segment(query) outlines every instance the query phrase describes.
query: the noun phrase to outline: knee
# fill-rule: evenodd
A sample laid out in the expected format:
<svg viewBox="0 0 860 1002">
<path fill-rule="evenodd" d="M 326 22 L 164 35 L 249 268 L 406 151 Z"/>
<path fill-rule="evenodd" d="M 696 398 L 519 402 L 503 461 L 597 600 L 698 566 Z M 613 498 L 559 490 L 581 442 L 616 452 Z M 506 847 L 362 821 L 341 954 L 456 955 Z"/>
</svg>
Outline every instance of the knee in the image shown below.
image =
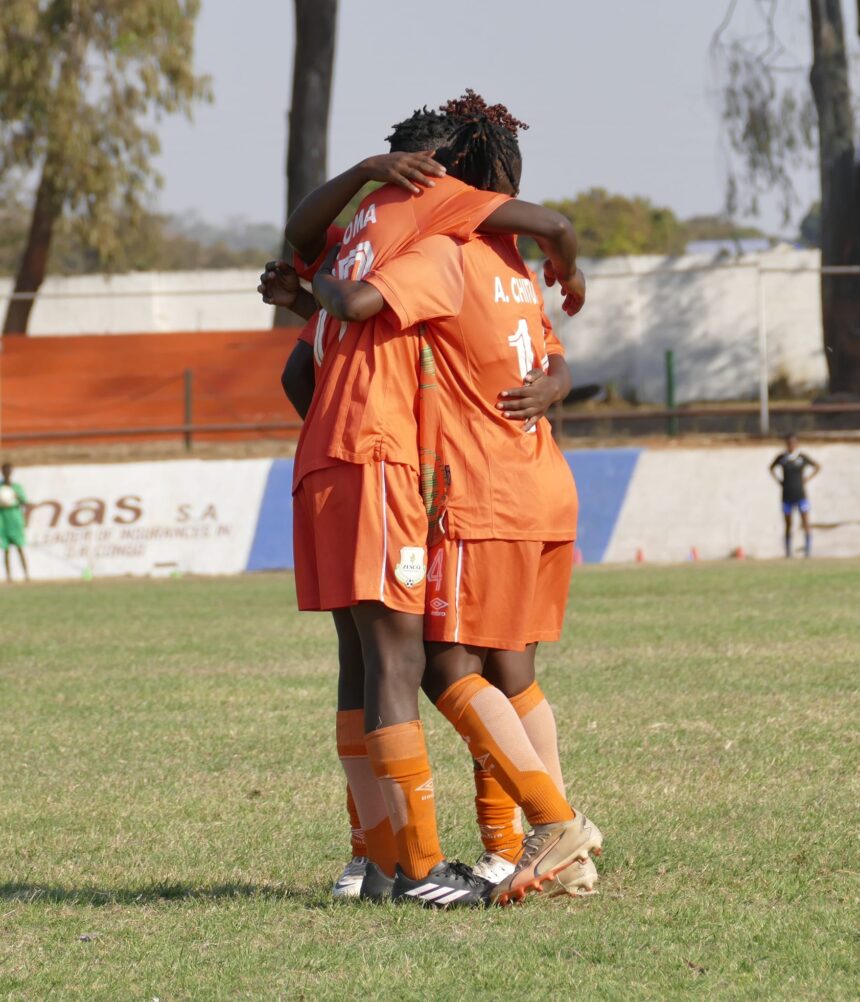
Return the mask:
<svg viewBox="0 0 860 1002">
<path fill-rule="evenodd" d="M 427 666 L 422 681 L 422 688 L 426 696 L 435 705 L 446 690 L 467 675 L 474 673 L 472 666 L 438 664 L 434 664 L 432 659 L 428 659 Z"/>
<path fill-rule="evenodd" d="M 374 666 L 374 672 L 381 684 L 390 689 L 397 689 L 405 686 L 417 692 L 425 671 L 425 657 L 422 645 L 413 646 L 409 645 L 402 649 L 390 652 L 381 650 Z"/>
</svg>

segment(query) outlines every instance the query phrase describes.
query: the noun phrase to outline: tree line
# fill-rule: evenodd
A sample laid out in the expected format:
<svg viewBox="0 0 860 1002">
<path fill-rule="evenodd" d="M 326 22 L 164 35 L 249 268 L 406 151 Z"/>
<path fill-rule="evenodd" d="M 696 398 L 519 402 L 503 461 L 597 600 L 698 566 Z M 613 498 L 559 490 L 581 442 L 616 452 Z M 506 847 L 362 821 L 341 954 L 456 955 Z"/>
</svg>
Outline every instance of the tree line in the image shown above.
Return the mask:
<svg viewBox="0 0 860 1002">
<path fill-rule="evenodd" d="M 64 275 L 257 267 L 280 252 L 282 232 L 274 225 L 241 223 L 215 227 L 192 218 L 141 212 L 134 223 L 122 227 L 109 257 L 83 238 L 76 222 L 64 216 L 56 222 L 46 267 L 47 274 Z M 681 255 L 691 241 L 727 241 L 738 245 L 746 238 L 765 238 L 763 231 L 716 216 L 701 216 L 681 221 L 671 209 L 655 206 L 645 198 L 630 198 L 594 188 L 571 199 L 545 202 L 577 223 L 581 254 L 588 259 L 630 254 Z M 26 244 L 30 215 L 25 205 L 14 203 L 0 206 L 0 275 L 14 275 Z M 541 256 L 537 245 L 527 239 L 519 241 L 522 254 L 530 261 Z"/>
<path fill-rule="evenodd" d="M 256 268 L 279 253 L 282 236 L 281 228 L 273 225 L 237 222 L 233 225 L 210 226 L 193 217 L 175 216 L 143 211 L 134 222 L 121 227 L 117 241 L 108 257 L 83 237 L 76 221 L 63 216 L 55 224 L 46 270 L 50 275 L 72 275 L 150 271 L 183 271 L 203 269 Z M 0 206 L 0 275 L 12 276 L 16 274 L 27 239 L 31 215 L 24 205 L 12 203 Z"/>
</svg>

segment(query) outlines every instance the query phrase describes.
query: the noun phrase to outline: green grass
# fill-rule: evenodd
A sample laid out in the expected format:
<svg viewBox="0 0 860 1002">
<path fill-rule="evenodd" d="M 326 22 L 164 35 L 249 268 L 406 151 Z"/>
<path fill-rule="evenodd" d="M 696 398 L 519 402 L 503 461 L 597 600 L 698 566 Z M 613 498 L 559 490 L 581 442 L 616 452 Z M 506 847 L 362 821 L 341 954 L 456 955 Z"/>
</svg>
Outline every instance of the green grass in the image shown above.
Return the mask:
<svg viewBox="0 0 860 1002">
<path fill-rule="evenodd" d="M 328 617 L 295 614 L 290 576 L 0 587 L 0 997 L 12 999 L 431 999 L 544 997 L 551 999 L 856 999 L 858 995 L 858 669 L 860 665 L 860 563 L 782 563 L 585 569 L 575 575 L 565 639 L 542 649 L 540 679 L 556 708 L 570 793 L 606 833 L 599 898 L 530 902 L 520 908 L 469 913 L 331 903 L 328 886 L 348 855 L 342 781 L 334 751 L 334 650 Z M 470 860 L 479 853 L 466 751 L 446 722 L 425 707 L 443 839 L 447 854 Z"/>
</svg>

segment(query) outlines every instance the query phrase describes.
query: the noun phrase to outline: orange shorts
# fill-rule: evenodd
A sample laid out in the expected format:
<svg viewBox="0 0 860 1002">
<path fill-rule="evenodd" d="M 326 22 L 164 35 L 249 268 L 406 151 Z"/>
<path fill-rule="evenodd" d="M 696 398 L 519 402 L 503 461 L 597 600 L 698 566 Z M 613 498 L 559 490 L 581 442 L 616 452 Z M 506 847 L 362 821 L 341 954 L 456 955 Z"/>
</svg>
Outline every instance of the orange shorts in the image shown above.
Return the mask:
<svg viewBox="0 0 860 1002">
<path fill-rule="evenodd" d="M 559 640 L 568 596 L 574 553 L 573 542 L 504 541 L 500 540 L 454 541 L 446 538 L 430 550 L 424 632 L 425 640 L 447 642 L 507 650 L 523 650 L 528 643 Z"/>
<path fill-rule="evenodd" d="M 298 604 L 302 611 L 328 610 L 350 606 L 362 601 L 380 601 L 393 610 L 422 615 L 425 609 L 427 520 L 417 473 L 406 465 L 384 463 L 356 464 L 345 462 L 307 474 L 300 483 L 293 500 L 294 561 Z"/>
</svg>

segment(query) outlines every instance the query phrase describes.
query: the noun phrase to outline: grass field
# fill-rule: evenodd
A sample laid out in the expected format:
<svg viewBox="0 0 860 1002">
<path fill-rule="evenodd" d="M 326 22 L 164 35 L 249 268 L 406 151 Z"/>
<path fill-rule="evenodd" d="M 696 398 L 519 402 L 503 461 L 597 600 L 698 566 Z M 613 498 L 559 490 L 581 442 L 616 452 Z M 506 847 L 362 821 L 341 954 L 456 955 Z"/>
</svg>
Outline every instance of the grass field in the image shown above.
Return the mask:
<svg viewBox="0 0 860 1002">
<path fill-rule="evenodd" d="M 858 841 L 860 814 L 857 693 L 860 670 L 860 562 L 582 569 L 575 577 L 565 639 L 542 650 L 540 680 L 555 705 L 571 794 L 606 833 L 599 898 L 530 902 L 518 908 L 469 913 L 331 903 L 328 887 L 348 854 L 342 780 L 333 750 L 335 661 L 328 619 L 295 613 L 290 576 L 1 587 L 0 595 L 0 997 L 11 999 L 460 999 L 858 999 Z M 426 707 L 443 842 L 449 855 L 471 860 L 479 853 L 465 748 L 442 718 Z"/>
</svg>

